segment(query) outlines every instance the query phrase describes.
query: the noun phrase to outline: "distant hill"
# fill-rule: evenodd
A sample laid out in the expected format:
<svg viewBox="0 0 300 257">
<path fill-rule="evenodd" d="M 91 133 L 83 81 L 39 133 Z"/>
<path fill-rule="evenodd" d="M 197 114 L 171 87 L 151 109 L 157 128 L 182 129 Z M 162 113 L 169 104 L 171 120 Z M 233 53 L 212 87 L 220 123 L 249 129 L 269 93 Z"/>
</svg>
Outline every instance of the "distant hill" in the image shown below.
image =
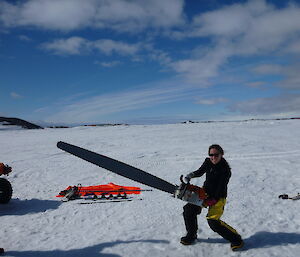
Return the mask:
<svg viewBox="0 0 300 257">
<path fill-rule="evenodd" d="M 37 125 L 21 119 L 17 118 L 0 117 L 0 122 L 1 122 L 3 126 L 19 126 L 25 129 L 43 129 L 43 127 Z"/>
<path fill-rule="evenodd" d="M 273 118 L 267 119 L 269 118 L 263 119 L 254 119 L 237 120 L 215 120 L 194 121 L 190 120 L 181 122 L 181 124 L 185 124 L 202 123 L 212 123 L 229 122 L 241 122 L 258 121 L 263 121 L 280 120 L 300 120 L 300 117 L 291 117 L 287 118 Z"/>
</svg>

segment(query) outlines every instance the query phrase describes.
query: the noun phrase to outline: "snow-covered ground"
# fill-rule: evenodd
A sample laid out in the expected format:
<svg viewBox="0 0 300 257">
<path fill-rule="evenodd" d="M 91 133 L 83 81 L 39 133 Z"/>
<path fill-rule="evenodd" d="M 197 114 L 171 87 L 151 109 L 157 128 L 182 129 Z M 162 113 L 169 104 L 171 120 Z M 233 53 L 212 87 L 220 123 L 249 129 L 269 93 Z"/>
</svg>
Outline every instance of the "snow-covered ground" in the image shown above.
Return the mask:
<svg viewBox="0 0 300 257">
<path fill-rule="evenodd" d="M 78 127 L 66 129 L 24 130 L 0 130 L 0 160 L 14 168 L 9 178 L 14 188 L 13 198 L 9 204 L 0 206 L 0 247 L 6 248 L 6 256 L 27 257 L 31 256 L 54 257 L 73 257 L 80 256 L 95 257 L 170 256 L 174 257 L 197 256 L 265 256 L 296 257 L 300 251 L 300 201 L 284 200 L 278 199 L 278 194 L 287 193 L 293 195 L 300 191 L 300 120 L 290 120 L 286 121 L 259 121 L 165 125 L 101 127 Z M 225 150 L 225 156 L 232 168 L 232 177 L 230 181 L 226 208 L 222 219 L 237 229 L 245 240 L 245 252 L 231 252 L 229 244 L 208 228 L 205 218 L 206 210 L 198 217 L 199 231 L 197 243 L 191 246 L 183 246 L 178 242 L 185 232 L 181 209 L 185 203 L 172 197 L 166 193 L 155 190 L 134 197 L 144 199 L 128 202 L 81 205 L 76 201 L 62 203 L 55 195 L 69 185 L 90 185 L 105 184 L 110 182 L 126 186 L 139 186 L 144 189 L 150 188 L 100 168 L 62 151 L 56 147 L 56 143 L 61 140 L 118 159 L 158 176 L 174 184 L 178 184 L 180 175 L 185 174 L 198 168 L 206 157 L 208 146 L 213 143 L 221 144 Z M 203 178 L 191 180 L 195 184 L 203 185 Z"/>
</svg>

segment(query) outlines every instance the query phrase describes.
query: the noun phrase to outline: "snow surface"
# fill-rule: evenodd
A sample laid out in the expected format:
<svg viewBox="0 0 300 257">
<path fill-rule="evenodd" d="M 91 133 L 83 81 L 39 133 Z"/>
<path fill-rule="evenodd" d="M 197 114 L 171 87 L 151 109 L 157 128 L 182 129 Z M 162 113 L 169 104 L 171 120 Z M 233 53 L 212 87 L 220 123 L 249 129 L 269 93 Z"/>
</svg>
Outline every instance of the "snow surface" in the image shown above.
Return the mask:
<svg viewBox="0 0 300 257">
<path fill-rule="evenodd" d="M 300 201 L 284 200 L 278 199 L 278 195 L 284 193 L 293 195 L 300 191 L 299 171 L 300 167 L 300 121 L 295 120 L 286 121 L 262 121 L 136 126 L 94 127 L 79 127 L 64 129 L 24 130 L 0 130 L 0 160 L 14 168 L 9 178 L 14 190 L 13 198 L 9 204 L 0 206 L 0 247 L 6 248 L 6 256 L 26 257 L 30 256 L 55 257 L 73 257 L 80 256 L 95 257 L 170 256 L 174 257 L 197 256 L 269 256 L 299 256 L 300 248 Z M 180 175 L 197 169 L 202 163 L 207 154 L 207 147 L 214 142 L 222 145 L 225 150 L 225 156 L 232 168 L 232 177 L 230 181 L 227 205 L 222 219 L 237 229 L 245 241 L 245 250 L 241 252 L 232 252 L 228 243 L 208 227 L 205 217 L 206 209 L 199 216 L 199 238 L 196 244 L 185 247 L 178 242 L 185 233 L 182 211 L 185 202 L 172 198 L 169 194 L 155 190 L 134 197 L 144 199 L 128 202 L 80 205 L 77 201 L 62 203 L 55 195 L 69 185 L 92 185 L 112 183 L 127 186 L 139 186 L 145 190 L 149 187 L 116 175 L 62 151 L 56 147 L 56 143 L 61 140 L 115 158 L 158 176 L 174 184 L 178 184 Z M 191 180 L 195 184 L 202 185 L 203 177 Z"/>
</svg>

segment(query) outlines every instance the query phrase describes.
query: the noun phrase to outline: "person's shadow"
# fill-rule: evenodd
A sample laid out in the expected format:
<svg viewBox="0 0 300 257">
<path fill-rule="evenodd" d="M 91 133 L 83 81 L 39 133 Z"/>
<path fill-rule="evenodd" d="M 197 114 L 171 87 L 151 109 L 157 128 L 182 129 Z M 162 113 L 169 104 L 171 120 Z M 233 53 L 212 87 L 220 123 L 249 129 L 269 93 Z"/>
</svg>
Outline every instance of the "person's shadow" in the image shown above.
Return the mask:
<svg viewBox="0 0 300 257">
<path fill-rule="evenodd" d="M 117 241 L 104 243 L 80 249 L 75 249 L 63 251 L 63 250 L 40 251 L 7 251 L 4 256 L 19 257 L 121 257 L 121 256 L 117 254 L 105 253 L 101 252 L 106 248 L 110 248 L 120 244 L 141 243 L 146 243 L 159 244 L 163 243 L 168 245 L 169 241 L 163 240 L 133 240 L 129 241 Z"/>
<path fill-rule="evenodd" d="M 245 245 L 242 250 L 246 250 L 262 248 L 269 248 L 275 246 L 285 245 L 290 244 L 300 244 L 300 233 L 273 232 L 261 231 L 256 233 L 248 238 L 244 238 Z M 220 243 L 224 244 L 228 243 L 225 239 L 221 238 L 209 238 L 207 239 L 198 239 L 197 242 L 212 243 L 210 244 L 216 243 Z"/>
<path fill-rule="evenodd" d="M 248 249 L 269 248 L 275 246 L 285 245 L 290 244 L 300 244 L 300 234 L 298 233 L 277 232 L 273 232 L 261 231 L 253 235 L 248 238 L 244 239 L 245 243 L 245 248 Z"/>
</svg>

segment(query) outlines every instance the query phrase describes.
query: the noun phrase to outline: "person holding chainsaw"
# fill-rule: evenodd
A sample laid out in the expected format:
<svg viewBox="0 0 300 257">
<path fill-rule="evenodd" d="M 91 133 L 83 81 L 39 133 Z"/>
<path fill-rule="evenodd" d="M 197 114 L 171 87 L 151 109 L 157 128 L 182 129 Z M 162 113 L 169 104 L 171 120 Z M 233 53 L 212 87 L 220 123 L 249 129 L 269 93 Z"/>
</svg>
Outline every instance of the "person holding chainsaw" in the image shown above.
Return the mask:
<svg viewBox="0 0 300 257">
<path fill-rule="evenodd" d="M 231 169 L 227 161 L 223 158 L 224 152 L 220 145 L 215 144 L 210 146 L 208 151 L 209 159 L 207 157 L 199 169 L 186 175 L 184 179 L 186 183 L 190 182 L 191 178 L 200 177 L 205 174 L 207 176 L 203 186 L 206 194 L 206 198 L 203 203 L 203 207 L 208 208 L 207 219 L 208 224 L 212 230 L 231 243 L 231 248 L 233 251 L 241 248 L 244 244 L 242 239 L 236 230 L 224 222 L 220 219 L 223 213 L 227 195 L 227 185 L 231 176 Z M 183 214 L 185 225 L 187 232 L 186 236 L 181 238 L 181 243 L 185 245 L 191 245 L 197 238 L 197 232 L 198 228 L 197 217 L 202 211 L 202 207 L 189 203 L 182 208 L 184 209 Z"/>
</svg>

